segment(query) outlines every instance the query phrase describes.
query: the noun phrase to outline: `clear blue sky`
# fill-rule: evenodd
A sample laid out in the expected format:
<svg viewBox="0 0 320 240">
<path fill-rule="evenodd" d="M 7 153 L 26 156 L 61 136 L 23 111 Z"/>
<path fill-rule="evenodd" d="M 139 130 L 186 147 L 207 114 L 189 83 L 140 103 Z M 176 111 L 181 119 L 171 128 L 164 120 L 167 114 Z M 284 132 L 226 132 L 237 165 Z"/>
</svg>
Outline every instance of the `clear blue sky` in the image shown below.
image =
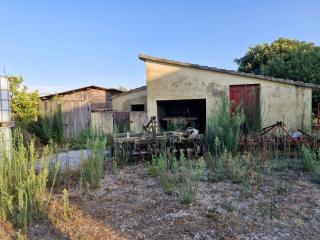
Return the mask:
<svg viewBox="0 0 320 240">
<path fill-rule="evenodd" d="M 292 0 L 246 1 L 199 1 L 176 0 L 146 1 L 125 1 L 53 0 L 49 1 L 17 0 L 0 0 L 0 74 L 5 64 L 7 74 L 19 74 L 24 77 L 26 85 L 33 89 L 37 88 L 43 93 L 47 93 L 94 84 L 107 87 L 116 87 L 120 85 L 132 88 L 145 85 L 145 66 L 137 57 L 138 52 L 151 55 L 229 69 L 237 69 L 233 59 L 244 54 L 249 46 L 265 42 L 270 42 L 280 37 L 285 37 L 314 42 L 320 46 L 320 1 L 313 0 L 296 1 Z"/>
</svg>

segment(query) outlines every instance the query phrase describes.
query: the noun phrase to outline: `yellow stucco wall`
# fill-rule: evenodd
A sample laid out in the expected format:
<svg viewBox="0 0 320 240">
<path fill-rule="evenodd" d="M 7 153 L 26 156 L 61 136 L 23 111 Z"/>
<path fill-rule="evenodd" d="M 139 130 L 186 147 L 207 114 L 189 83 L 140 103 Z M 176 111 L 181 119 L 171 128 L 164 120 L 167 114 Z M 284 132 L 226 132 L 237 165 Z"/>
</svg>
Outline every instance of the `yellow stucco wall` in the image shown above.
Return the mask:
<svg viewBox="0 0 320 240">
<path fill-rule="evenodd" d="M 278 121 L 282 121 L 286 124 L 286 128 L 290 131 L 296 130 L 298 128 L 302 128 L 308 131 L 311 129 L 311 107 L 312 89 L 298 86 L 255 78 L 205 70 L 165 63 L 150 61 L 145 61 L 147 78 L 147 101 L 148 117 L 157 116 L 157 100 L 190 99 L 206 99 L 206 113 L 208 118 L 213 113 L 219 104 L 221 97 L 221 93 L 226 92 L 229 96 L 229 86 L 240 84 L 260 84 L 260 90 L 262 110 L 262 127 L 268 126 Z"/>
<path fill-rule="evenodd" d="M 143 89 L 138 89 L 131 92 L 130 92 L 113 97 L 112 101 L 113 111 L 117 111 L 122 112 L 122 111 L 127 112 L 131 111 L 131 105 L 136 104 L 144 104 L 145 106 L 145 112 L 147 108 L 147 92 L 145 88 L 141 88 Z"/>
</svg>

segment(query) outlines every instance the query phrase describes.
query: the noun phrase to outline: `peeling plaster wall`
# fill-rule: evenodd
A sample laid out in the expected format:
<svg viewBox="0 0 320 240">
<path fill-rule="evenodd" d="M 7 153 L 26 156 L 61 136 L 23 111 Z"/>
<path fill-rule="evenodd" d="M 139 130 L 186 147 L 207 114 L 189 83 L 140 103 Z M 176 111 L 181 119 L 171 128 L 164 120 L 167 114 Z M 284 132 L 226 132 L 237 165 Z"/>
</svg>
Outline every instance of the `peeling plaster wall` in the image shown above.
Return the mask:
<svg viewBox="0 0 320 240">
<path fill-rule="evenodd" d="M 278 121 L 283 121 L 287 129 L 291 131 L 302 128 L 307 131 L 311 131 L 311 107 L 312 89 L 298 86 L 255 78 L 235 75 L 198 69 L 170 64 L 151 61 L 145 61 L 147 78 L 147 101 L 148 117 L 157 116 L 157 100 L 162 100 L 201 99 L 206 98 L 206 113 L 207 117 L 214 113 L 220 103 L 221 95 L 225 92 L 229 98 L 229 86 L 240 84 L 260 84 L 260 91 L 262 111 L 262 127 L 266 127 Z"/>
</svg>

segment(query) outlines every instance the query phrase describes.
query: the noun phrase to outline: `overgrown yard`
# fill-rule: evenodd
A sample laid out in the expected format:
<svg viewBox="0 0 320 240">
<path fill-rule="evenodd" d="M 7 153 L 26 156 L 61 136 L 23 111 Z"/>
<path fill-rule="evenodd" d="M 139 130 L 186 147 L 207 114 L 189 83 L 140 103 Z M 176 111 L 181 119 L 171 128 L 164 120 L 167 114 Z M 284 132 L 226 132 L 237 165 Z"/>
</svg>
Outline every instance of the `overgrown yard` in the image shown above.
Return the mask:
<svg viewBox="0 0 320 240">
<path fill-rule="evenodd" d="M 316 182 L 317 178 L 308 172 L 302 170 L 300 166 L 307 165 L 308 158 L 275 159 L 264 163 L 263 167 L 252 163 L 256 156 L 246 153 L 238 160 L 241 164 L 232 165 L 228 156 L 223 155 L 211 162 L 202 159 L 196 160 L 190 165 L 187 159 L 168 159 L 172 164 L 166 165 L 169 161 L 165 157 L 155 158 L 150 162 L 144 162 L 128 164 L 118 168 L 114 173 L 107 171 L 98 188 L 79 190 L 79 182 L 70 186 L 68 196 L 64 196 L 60 190 L 54 194 L 42 217 L 28 225 L 26 236 L 30 239 L 318 239 L 320 232 L 320 185 Z M 19 236 L 10 221 L 1 221 L 0 228 L 2 239 L 12 239 Z M 189 202 L 184 200 L 184 192 L 190 186 L 194 195 Z M 192 183 L 186 181 L 181 175 L 182 169 L 189 174 L 185 177 L 195 179 Z M 168 181 L 163 182 L 164 173 Z M 169 192 L 168 183 L 172 184 Z"/>
<path fill-rule="evenodd" d="M 108 235 L 111 231 L 116 236 L 126 239 L 318 239 L 320 232 L 320 186 L 312 182 L 308 175 L 301 175 L 294 171 L 280 172 L 275 172 L 271 175 L 261 175 L 261 184 L 254 186 L 243 183 L 233 183 L 229 180 L 213 182 L 208 171 L 198 185 L 194 202 L 190 204 L 182 204 L 180 198 L 176 192 L 171 195 L 165 194 L 158 178 L 149 177 L 147 165 L 142 163 L 123 167 L 116 175 L 107 175 L 103 180 L 100 188 L 87 194 L 83 197 L 79 196 L 77 192 L 71 192 L 71 205 L 76 206 L 79 212 L 89 218 L 87 224 L 96 224 L 108 229 Z M 32 227 L 29 232 L 31 239 L 68 239 L 61 231 L 67 233 L 64 229 L 64 225 L 74 225 L 74 232 L 86 227 L 78 225 L 79 219 L 71 219 L 72 223 L 68 222 L 57 226 L 57 231 L 51 223 L 37 225 Z M 101 239 L 107 239 L 100 235 Z M 86 230 L 90 233 L 88 226 Z"/>
<path fill-rule="evenodd" d="M 48 210 L 48 216 L 29 227 L 27 235 L 29 239 L 174 239 L 317 239 L 320 232 L 320 187 L 308 173 L 286 168 L 296 163 L 297 159 L 291 159 L 287 161 L 283 160 L 274 161 L 272 171 L 261 171 L 259 181 L 252 181 L 252 177 L 242 181 L 237 181 L 219 178 L 220 174 L 207 168 L 197 183 L 194 200 L 189 204 L 183 204 L 179 188 L 167 193 L 161 180 L 161 176 L 150 176 L 150 165 L 145 162 L 124 166 L 115 174 L 106 174 L 98 189 L 89 191 L 81 195 L 77 186 L 70 189 L 70 206 L 65 206 L 62 195 L 56 195 Z M 9 222 L 1 222 L 1 232 L 7 233 L 8 239 L 16 234 Z"/>
<path fill-rule="evenodd" d="M 226 103 L 222 105 L 220 114 L 210 119 L 203 143 L 204 153 L 199 157 L 197 150 L 193 153 L 170 142 L 159 142 L 155 140 L 151 143 L 155 147 L 150 160 L 145 157 L 133 158 L 127 144 L 120 145 L 107 143 L 107 136 L 87 133 L 77 144 L 83 151 L 68 151 L 67 147 L 63 149 L 51 141 L 39 154 L 35 149 L 34 141 L 24 143 L 21 131 L 16 131 L 11 154 L 0 160 L 0 239 L 242 239 L 318 239 L 320 234 L 320 153 L 318 144 L 307 144 L 293 145 L 287 142 L 287 138 L 278 134 L 265 140 L 272 140 L 243 149 L 239 148 L 240 130 L 244 119 L 239 115 L 229 115 L 230 106 Z M 113 149 L 112 153 L 106 149 Z"/>
</svg>

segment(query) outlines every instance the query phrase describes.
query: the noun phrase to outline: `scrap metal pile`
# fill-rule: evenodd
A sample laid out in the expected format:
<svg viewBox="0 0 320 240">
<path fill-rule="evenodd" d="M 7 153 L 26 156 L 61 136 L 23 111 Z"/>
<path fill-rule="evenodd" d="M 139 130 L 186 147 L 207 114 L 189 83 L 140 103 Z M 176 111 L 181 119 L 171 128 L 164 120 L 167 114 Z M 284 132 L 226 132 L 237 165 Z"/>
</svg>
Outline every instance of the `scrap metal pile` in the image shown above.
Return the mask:
<svg viewBox="0 0 320 240">
<path fill-rule="evenodd" d="M 199 134 L 198 130 L 192 128 L 188 128 L 184 131 L 159 131 L 157 124 L 156 117 L 151 117 L 150 121 L 144 126 L 141 133 L 121 133 L 113 135 L 113 147 L 117 146 L 120 151 L 127 151 L 131 158 L 136 156 L 140 157 L 142 156 L 147 158 L 152 156 L 153 154 L 162 153 L 164 148 L 168 153 L 173 153 L 179 155 L 183 153 L 189 156 L 194 156 L 202 154 L 202 134 Z"/>
</svg>

